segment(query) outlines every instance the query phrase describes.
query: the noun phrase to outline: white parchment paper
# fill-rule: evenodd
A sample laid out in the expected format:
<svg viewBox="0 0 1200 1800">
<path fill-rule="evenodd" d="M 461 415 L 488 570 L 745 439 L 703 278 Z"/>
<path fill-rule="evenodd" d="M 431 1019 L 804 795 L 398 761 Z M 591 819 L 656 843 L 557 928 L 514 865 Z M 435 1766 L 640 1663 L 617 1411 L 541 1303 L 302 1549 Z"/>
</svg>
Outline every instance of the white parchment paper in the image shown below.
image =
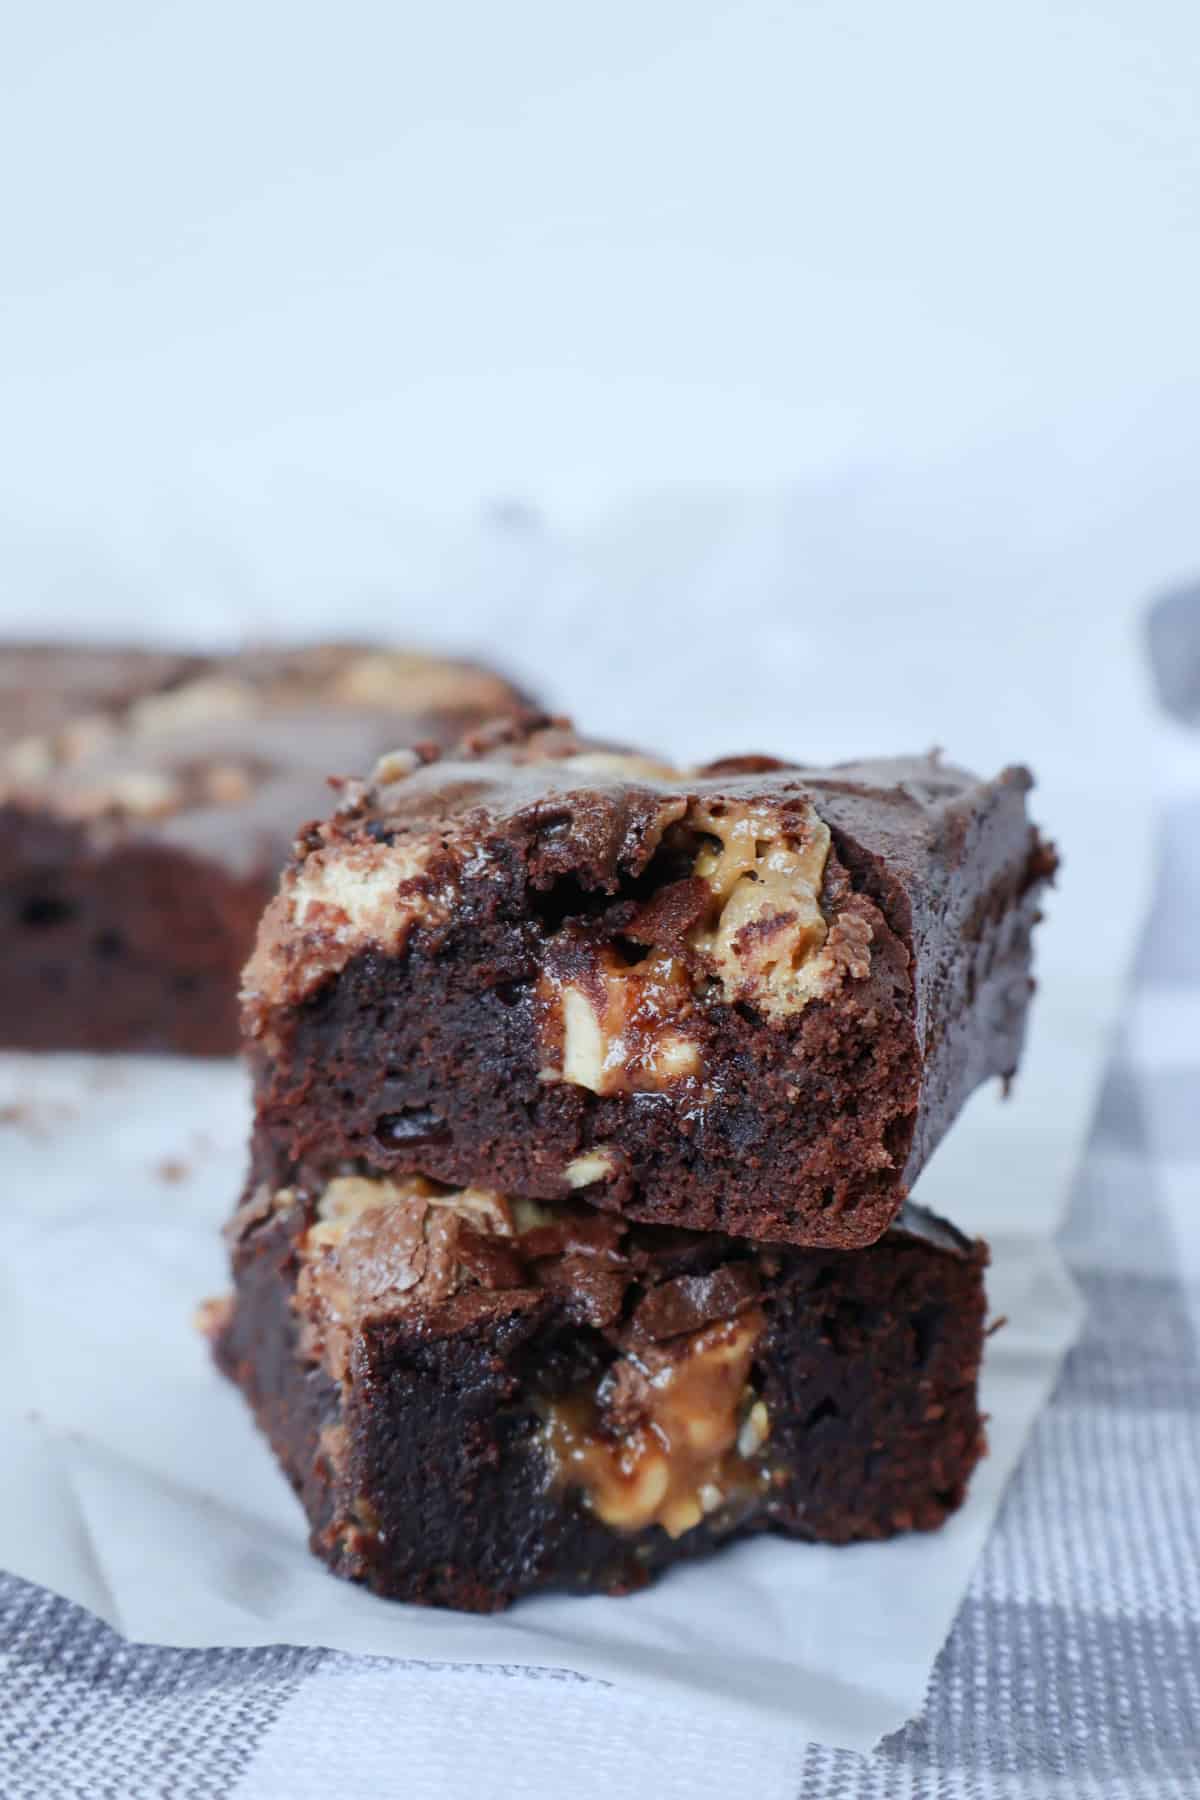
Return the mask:
<svg viewBox="0 0 1200 1800">
<path fill-rule="evenodd" d="M 9 1058 L 0 1073 L 4 1089 L 26 1095 L 27 1117 L 7 1126 L 5 1167 L 19 1201 L 8 1266 L 25 1366 L 5 1360 L 5 1386 L 33 1393 L 17 1487 L 0 1508 L 0 1555 L 8 1566 L 70 1593 L 137 1640 L 192 1645 L 294 1642 L 423 1659 L 551 1665 L 801 1719 L 810 1734 L 862 1745 L 895 1725 L 915 1703 L 973 1564 L 1005 1479 L 1077 1322 L 1076 1301 L 1050 1247 L 1031 1236 L 1001 1240 L 992 1274 L 992 1305 L 1012 1322 L 991 1341 L 985 1386 L 993 1444 L 966 1509 L 939 1534 L 841 1551 L 763 1541 L 676 1573 L 634 1600 L 539 1598 L 498 1619 L 477 1619 L 387 1604 L 328 1576 L 306 1551 L 303 1515 L 235 1394 L 215 1377 L 191 1319 L 197 1299 L 226 1283 L 218 1231 L 239 1169 L 246 1105 L 238 1069 L 63 1059 L 51 1068 Z M 107 1143 L 102 1177 L 96 1167 L 99 1142 Z"/>
<path fill-rule="evenodd" d="M 1019 1452 L 1079 1324 L 1078 1301 L 1051 1242 L 1079 1158 L 1149 872 L 1151 823 L 1142 794 L 1147 719 L 1117 562 L 1106 572 L 1064 524 L 1051 556 L 1031 530 L 1019 555 L 972 516 L 969 496 L 876 480 L 800 499 L 635 509 L 574 540 L 474 545 L 426 606 L 399 617 L 348 604 L 338 624 L 445 637 L 506 654 L 594 728 L 696 758 L 739 748 L 780 749 L 815 759 L 942 744 L 953 757 L 990 770 L 1019 757 L 1039 770 L 1035 812 L 1062 845 L 1066 868 L 1040 941 L 1036 1025 L 1013 1100 L 979 1093 L 922 1179 L 918 1197 L 992 1242 L 991 1309 L 1010 1321 L 989 1343 L 983 1390 L 992 1446 L 962 1511 L 940 1533 L 842 1550 L 759 1541 L 672 1575 L 631 1600 L 542 1598 L 488 1620 L 389 1605 L 331 1578 L 307 1555 L 302 1515 L 235 1395 L 214 1374 L 191 1320 L 197 1302 L 227 1281 L 217 1232 L 241 1186 L 248 1104 L 238 1068 L 154 1059 L 0 1058 L 0 1149 L 7 1249 L 0 1278 L 0 1417 L 9 1475 L 0 1491 L 0 1563 L 84 1603 L 136 1640 L 184 1645 L 316 1644 L 401 1658 L 555 1666 L 792 1724 L 808 1738 L 863 1749 L 915 1713 Z M 303 626 L 302 581 L 275 623 Z"/>
</svg>

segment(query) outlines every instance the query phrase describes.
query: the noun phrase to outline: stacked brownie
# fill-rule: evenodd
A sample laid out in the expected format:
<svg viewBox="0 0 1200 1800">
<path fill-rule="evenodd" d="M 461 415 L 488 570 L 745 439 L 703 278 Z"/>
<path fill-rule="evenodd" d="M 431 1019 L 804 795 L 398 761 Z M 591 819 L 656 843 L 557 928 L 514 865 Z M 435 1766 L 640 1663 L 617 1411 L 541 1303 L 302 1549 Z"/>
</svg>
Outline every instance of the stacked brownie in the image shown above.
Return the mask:
<svg viewBox="0 0 1200 1800">
<path fill-rule="evenodd" d="M 159 1050 L 228 1055 L 238 1048 L 236 988 L 257 924 L 299 826 L 329 804 L 328 775 L 360 771 L 397 743 L 453 743 L 469 726 L 522 709 L 523 698 L 497 675 L 475 666 L 362 645 L 331 645 L 220 657 L 93 646 L 6 646 L 0 656 L 0 1045 L 21 1049 Z"/>
<path fill-rule="evenodd" d="M 985 1324 L 984 1249 L 907 1199 L 912 1182 L 974 1087 L 1016 1069 L 1030 993 L 1030 936 L 1054 857 L 1027 820 L 1024 770 L 985 783 L 932 757 L 813 769 L 747 756 L 688 772 L 578 739 L 559 723 L 530 719 L 480 732 L 444 755 L 431 747 L 389 755 L 298 843 L 246 971 L 244 1019 L 257 1092 L 251 1180 L 230 1229 L 236 1292 L 208 1316 L 220 1364 L 243 1390 L 308 1512 L 314 1549 L 337 1571 L 392 1597 L 487 1610 L 544 1587 L 621 1593 L 667 1565 L 758 1530 L 835 1544 L 938 1525 L 961 1500 L 984 1443 L 976 1387 Z"/>
</svg>

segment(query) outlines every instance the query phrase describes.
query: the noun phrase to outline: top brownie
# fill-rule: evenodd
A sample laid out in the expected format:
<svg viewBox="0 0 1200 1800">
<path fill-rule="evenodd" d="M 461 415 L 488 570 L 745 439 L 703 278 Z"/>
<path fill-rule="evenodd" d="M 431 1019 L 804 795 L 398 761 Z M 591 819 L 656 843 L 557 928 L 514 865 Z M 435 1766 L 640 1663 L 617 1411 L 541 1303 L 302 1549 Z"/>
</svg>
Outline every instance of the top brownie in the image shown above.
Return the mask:
<svg viewBox="0 0 1200 1800">
<path fill-rule="evenodd" d="M 578 739 L 563 725 L 541 720 L 483 731 L 448 754 L 399 752 L 346 792 L 337 814 L 305 835 L 263 920 L 244 984 L 244 1025 L 254 1047 L 259 1141 L 271 1155 L 334 1169 L 347 1160 L 549 1200 L 579 1191 L 593 1204 L 647 1221 L 813 1245 L 857 1248 L 880 1237 L 968 1094 L 989 1076 L 1011 1077 L 1018 1061 L 1030 993 L 1030 936 L 1055 858 L 1026 817 L 1027 771 L 1012 768 L 985 782 L 930 755 L 812 769 L 757 755 L 729 759 L 689 772 Z"/>
</svg>

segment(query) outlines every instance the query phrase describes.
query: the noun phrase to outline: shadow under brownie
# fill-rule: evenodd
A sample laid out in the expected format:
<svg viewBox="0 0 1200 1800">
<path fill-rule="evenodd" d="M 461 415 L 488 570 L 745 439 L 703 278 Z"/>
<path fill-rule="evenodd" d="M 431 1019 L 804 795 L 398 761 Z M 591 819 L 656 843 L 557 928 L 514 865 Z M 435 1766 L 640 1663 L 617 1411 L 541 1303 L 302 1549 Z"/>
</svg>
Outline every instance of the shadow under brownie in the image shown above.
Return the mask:
<svg viewBox="0 0 1200 1800">
<path fill-rule="evenodd" d="M 355 773 L 400 743 L 451 742 L 473 724 L 520 709 L 523 698 L 498 675 L 477 666 L 366 646 L 334 645 L 216 657 L 97 647 L 33 645 L 0 647 L 0 1046 L 25 1049 L 160 1050 L 232 1055 L 238 1047 L 236 985 L 259 919 L 298 828 L 330 805 L 327 776 Z"/>
<path fill-rule="evenodd" d="M 668 1566 L 761 1530 L 834 1545 L 938 1526 L 960 1502 L 985 1442 L 975 1392 L 984 1334 L 986 1249 L 913 1205 L 876 1245 L 864 1251 L 805 1250 L 628 1223 L 574 1200 L 548 1208 L 481 1189 L 452 1190 L 416 1175 L 390 1179 L 345 1171 L 322 1184 L 258 1185 L 230 1224 L 235 1296 L 205 1309 L 218 1363 L 242 1390 L 309 1515 L 312 1548 L 336 1572 L 391 1597 L 470 1610 L 496 1610 L 539 1588 L 623 1594 Z"/>
</svg>

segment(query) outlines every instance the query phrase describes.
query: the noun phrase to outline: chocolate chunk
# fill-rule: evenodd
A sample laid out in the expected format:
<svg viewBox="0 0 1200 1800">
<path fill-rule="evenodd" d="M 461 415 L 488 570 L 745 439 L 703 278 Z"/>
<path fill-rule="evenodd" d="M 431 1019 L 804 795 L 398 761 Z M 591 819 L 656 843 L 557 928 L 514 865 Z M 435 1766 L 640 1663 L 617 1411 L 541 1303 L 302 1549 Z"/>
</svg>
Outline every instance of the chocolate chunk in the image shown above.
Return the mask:
<svg viewBox="0 0 1200 1800">
<path fill-rule="evenodd" d="M 522 1255 L 531 1260 L 577 1253 L 599 1257 L 619 1257 L 622 1253 L 627 1231 L 621 1220 L 581 1207 L 565 1207 L 556 1210 L 547 1220 L 523 1232 L 520 1241 Z"/>
<path fill-rule="evenodd" d="M 651 1288 L 639 1304 L 633 1316 L 632 1326 L 635 1337 L 649 1341 L 661 1341 L 698 1329 L 714 1320 L 732 1317 L 752 1303 L 759 1293 L 761 1284 L 755 1263 L 746 1261 L 726 1263 L 702 1274 L 679 1276 Z"/>
<path fill-rule="evenodd" d="M 559 1298 L 567 1316 L 574 1321 L 600 1328 L 611 1326 L 620 1318 L 625 1294 L 629 1283 L 629 1271 L 609 1266 L 586 1254 L 569 1252 L 558 1257 L 537 1263 L 534 1268 L 538 1285 Z"/>
<path fill-rule="evenodd" d="M 526 1270 L 520 1255 L 503 1240 L 464 1227 L 459 1230 L 456 1249 L 457 1261 L 461 1273 L 481 1286 L 496 1291 L 518 1288 L 526 1284 Z"/>
</svg>

